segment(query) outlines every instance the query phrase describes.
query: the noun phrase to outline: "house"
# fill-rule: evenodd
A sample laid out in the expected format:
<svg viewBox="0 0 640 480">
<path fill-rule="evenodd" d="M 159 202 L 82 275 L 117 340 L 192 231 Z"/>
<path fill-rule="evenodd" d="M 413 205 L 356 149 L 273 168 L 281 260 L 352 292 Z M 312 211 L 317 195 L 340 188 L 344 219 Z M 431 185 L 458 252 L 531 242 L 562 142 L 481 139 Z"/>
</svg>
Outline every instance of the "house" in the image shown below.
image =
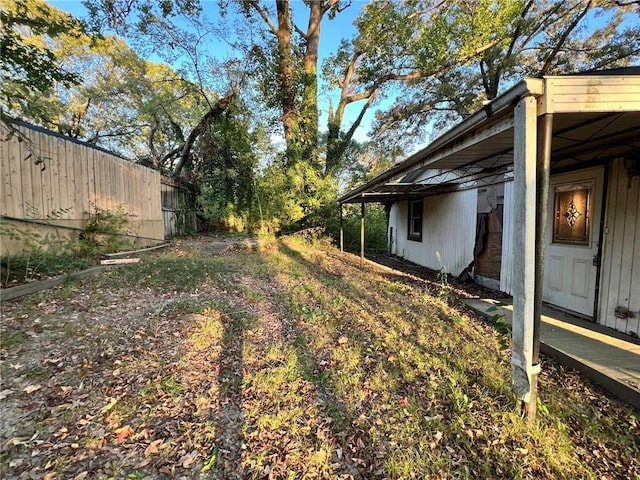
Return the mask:
<svg viewBox="0 0 640 480">
<path fill-rule="evenodd" d="M 421 150 L 338 200 L 340 204 L 382 202 L 390 208 L 388 235 L 391 252 L 417 264 L 455 274 L 471 270 L 477 282 L 514 296 L 513 365 L 514 390 L 527 401 L 532 375 L 536 375 L 535 323 L 542 301 L 637 337 L 640 333 L 640 66 L 570 75 L 525 79 Z"/>
</svg>

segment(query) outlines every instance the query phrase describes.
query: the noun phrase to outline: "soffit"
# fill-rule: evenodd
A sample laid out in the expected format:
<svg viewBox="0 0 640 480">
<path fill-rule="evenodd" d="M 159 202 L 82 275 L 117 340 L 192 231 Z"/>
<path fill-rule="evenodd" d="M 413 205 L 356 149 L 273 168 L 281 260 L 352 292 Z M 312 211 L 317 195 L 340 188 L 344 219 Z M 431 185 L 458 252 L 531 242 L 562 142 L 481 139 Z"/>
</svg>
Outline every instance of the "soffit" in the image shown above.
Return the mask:
<svg viewBox="0 0 640 480">
<path fill-rule="evenodd" d="M 410 168 L 399 169 L 391 176 L 369 184 L 354 197 L 345 196 L 340 200 L 344 203 L 377 202 L 387 202 L 475 187 L 480 184 L 497 183 L 510 177 L 513 166 L 513 110 L 508 115 L 495 119 L 488 119 L 472 131 L 415 162 Z M 609 159 L 631 154 L 640 155 L 640 112 L 603 113 L 598 111 L 554 114 L 552 145 L 552 169 L 579 168 L 581 164 L 603 162 Z"/>
</svg>

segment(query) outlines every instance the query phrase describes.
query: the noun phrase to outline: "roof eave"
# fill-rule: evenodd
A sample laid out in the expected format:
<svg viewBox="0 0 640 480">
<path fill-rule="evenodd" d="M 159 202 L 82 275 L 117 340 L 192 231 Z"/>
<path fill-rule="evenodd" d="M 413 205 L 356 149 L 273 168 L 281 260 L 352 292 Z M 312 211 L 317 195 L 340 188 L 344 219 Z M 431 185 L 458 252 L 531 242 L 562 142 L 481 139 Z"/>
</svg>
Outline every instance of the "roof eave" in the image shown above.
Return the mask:
<svg viewBox="0 0 640 480">
<path fill-rule="evenodd" d="M 364 199 L 364 192 L 382 183 L 388 183 L 391 179 L 417 165 L 435 151 L 477 127 L 483 122 L 507 110 L 513 110 L 520 99 L 527 96 L 533 96 L 538 97 L 544 95 L 544 79 L 526 78 L 470 116 L 455 126 L 426 147 L 410 156 L 405 160 L 377 176 L 365 184 L 338 198 L 338 203 L 355 203 Z"/>
</svg>

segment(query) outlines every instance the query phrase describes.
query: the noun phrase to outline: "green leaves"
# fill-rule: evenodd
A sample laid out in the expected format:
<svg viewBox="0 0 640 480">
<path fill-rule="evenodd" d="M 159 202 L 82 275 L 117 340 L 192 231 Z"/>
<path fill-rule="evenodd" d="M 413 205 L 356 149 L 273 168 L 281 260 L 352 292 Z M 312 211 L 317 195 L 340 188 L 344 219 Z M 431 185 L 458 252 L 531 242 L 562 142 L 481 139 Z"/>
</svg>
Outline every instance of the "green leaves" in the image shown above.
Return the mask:
<svg viewBox="0 0 640 480">
<path fill-rule="evenodd" d="M 373 134 L 376 142 L 388 150 L 400 145 L 407 147 L 424 140 L 425 132 L 438 131 L 479 109 L 483 101 L 493 99 L 514 83 L 526 76 L 537 76 L 626 65 L 638 58 L 640 47 L 640 20 L 637 9 L 614 2 L 595 2 L 547 0 L 456 0 L 445 2 L 416 0 L 404 2 L 382 1 L 366 6 L 356 22 L 359 33 L 325 64 L 325 72 L 334 72 L 328 77 L 333 87 L 349 82 L 348 102 L 368 98 L 376 91 L 381 91 L 381 98 L 394 100 L 392 107 L 378 113 Z M 350 78 L 345 74 L 350 66 L 352 72 Z"/>
<path fill-rule="evenodd" d="M 7 109 L 7 113 L 12 114 L 14 109 L 26 108 L 28 98 L 32 95 L 49 94 L 57 82 L 67 86 L 79 83 L 79 76 L 65 68 L 51 47 L 51 41 L 62 36 L 77 37 L 86 33 L 86 28 L 84 23 L 52 7 L 40 0 L 1 0 L 0 23 L 4 26 L 0 32 L 0 56 L 4 62 L 0 79 L 0 94 Z"/>
</svg>

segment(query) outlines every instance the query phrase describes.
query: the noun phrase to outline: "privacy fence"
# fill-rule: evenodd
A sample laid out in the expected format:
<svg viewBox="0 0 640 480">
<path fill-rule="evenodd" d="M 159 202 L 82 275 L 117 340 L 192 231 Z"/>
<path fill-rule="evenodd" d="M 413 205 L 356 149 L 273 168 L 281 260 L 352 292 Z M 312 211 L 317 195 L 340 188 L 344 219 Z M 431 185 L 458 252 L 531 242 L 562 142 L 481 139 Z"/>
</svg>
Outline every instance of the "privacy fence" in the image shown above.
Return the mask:
<svg viewBox="0 0 640 480">
<path fill-rule="evenodd" d="M 161 194 L 162 212 L 165 238 L 171 238 L 177 235 L 193 233 L 197 230 L 197 220 L 194 207 L 195 203 L 195 194 L 188 189 L 178 184 L 171 179 L 166 177 L 162 177 L 161 182 Z"/>
<path fill-rule="evenodd" d="M 162 242 L 165 238 L 165 230 L 162 205 L 165 185 L 159 172 L 133 163 L 103 149 L 36 127 L 25 124 L 18 124 L 19 134 L 8 135 L 5 128 L 0 142 L 1 206 L 2 223 L 6 234 L 7 224 L 25 231 L 37 231 L 42 235 L 69 237 L 79 235 L 93 214 L 102 211 L 115 212 L 125 210 L 128 220 L 125 234 L 141 246 Z M 2 235 L 2 253 L 18 253 L 25 243 Z M 169 229 L 171 235 L 181 233 L 177 225 Z M 181 190 L 177 185 L 167 185 L 169 189 Z M 174 193 L 174 197 L 180 197 L 181 193 Z"/>
</svg>

